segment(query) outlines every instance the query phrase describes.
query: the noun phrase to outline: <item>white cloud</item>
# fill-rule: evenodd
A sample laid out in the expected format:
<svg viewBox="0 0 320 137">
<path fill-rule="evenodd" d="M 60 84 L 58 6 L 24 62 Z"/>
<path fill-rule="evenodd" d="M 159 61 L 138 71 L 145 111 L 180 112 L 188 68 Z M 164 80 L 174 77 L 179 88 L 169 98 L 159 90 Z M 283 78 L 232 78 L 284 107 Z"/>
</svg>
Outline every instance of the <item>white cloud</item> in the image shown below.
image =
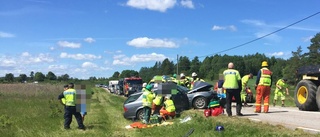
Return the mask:
<svg viewBox="0 0 320 137">
<path fill-rule="evenodd" d="M 49 65 L 48 69 L 51 70 L 63 70 L 67 69 L 67 66 L 63 65 Z"/>
<path fill-rule="evenodd" d="M 27 57 L 31 55 L 27 52 L 24 52 L 20 55 L 23 57 Z"/>
<path fill-rule="evenodd" d="M 181 0 L 180 4 L 184 7 L 185 7 L 193 9 L 194 7 L 192 0 Z"/>
<path fill-rule="evenodd" d="M 141 62 L 156 61 L 162 61 L 166 58 L 165 55 L 161 54 L 153 53 L 149 54 L 141 54 L 133 55 L 130 59 L 131 61 L 136 62 Z"/>
<path fill-rule="evenodd" d="M 228 26 L 220 26 L 214 25 L 212 28 L 213 31 L 222 30 L 228 30 L 233 31 L 237 31 L 237 30 L 236 26 L 232 25 Z"/>
<path fill-rule="evenodd" d="M 129 46 L 133 46 L 139 48 L 176 48 L 180 47 L 174 42 L 166 39 L 154 39 L 146 37 L 139 37 L 141 38 L 136 38 L 132 40 L 127 42 L 127 43 Z"/>
<path fill-rule="evenodd" d="M 310 37 L 305 37 L 301 39 L 305 42 L 310 42 L 310 40 L 315 36 L 308 36 Z"/>
<path fill-rule="evenodd" d="M 0 31 L 0 38 L 11 38 L 16 36 L 14 35 L 9 33 L 3 32 Z"/>
<path fill-rule="evenodd" d="M 124 55 L 116 55 L 113 57 L 114 59 L 112 64 L 115 65 L 132 65 L 136 63 L 142 62 L 157 61 L 162 61 L 167 58 L 169 58 L 162 54 L 152 53 L 150 54 L 139 54 L 133 55 L 130 57 L 128 57 Z"/>
<path fill-rule="evenodd" d="M 82 68 L 96 68 L 99 67 L 95 64 L 91 62 L 85 62 L 82 64 Z"/>
<path fill-rule="evenodd" d="M 71 58 L 77 60 L 88 60 L 99 59 L 103 58 L 101 56 L 97 56 L 92 54 L 70 54 L 63 52 L 60 54 L 60 58 Z"/>
<path fill-rule="evenodd" d="M 84 41 L 90 43 L 96 42 L 94 41 L 96 40 L 90 37 L 86 38 L 85 37 Z"/>
<path fill-rule="evenodd" d="M 275 52 L 273 53 L 268 53 L 268 55 L 273 56 L 283 56 L 284 54 L 284 52 Z"/>
<path fill-rule="evenodd" d="M 247 19 L 240 21 L 243 23 L 252 25 L 257 26 L 265 26 L 266 25 L 265 22 L 258 20 L 254 20 Z"/>
<path fill-rule="evenodd" d="M 276 34 L 270 34 L 272 35 L 268 35 L 268 36 L 264 38 L 270 40 L 277 42 L 281 41 L 281 37 Z M 268 34 L 269 33 L 262 32 L 258 32 L 254 34 L 257 38 L 260 38 Z"/>
<path fill-rule="evenodd" d="M 81 43 L 76 43 L 65 41 L 58 41 L 58 43 L 57 44 L 62 47 L 73 48 L 80 48 L 81 47 Z"/>
<path fill-rule="evenodd" d="M 176 3 L 176 0 L 128 0 L 126 4 L 128 6 L 129 6 L 140 9 L 145 9 L 157 11 L 164 12 L 168 9 L 171 8 L 173 8 Z"/>
<path fill-rule="evenodd" d="M 219 26 L 215 25 L 212 27 L 212 30 L 225 30 L 227 28 Z"/>
<path fill-rule="evenodd" d="M 9 67 L 7 66 L 16 67 L 22 68 L 20 67 L 26 67 L 26 65 L 32 65 L 44 63 L 49 63 L 54 62 L 54 59 L 48 54 L 41 53 L 38 55 L 34 56 L 27 52 L 24 52 L 19 55 L 21 56 L 1 56 L 0 59 L 0 66 L 4 66 Z"/>
<path fill-rule="evenodd" d="M 234 25 L 230 25 L 228 28 L 232 31 L 237 31 L 237 29 Z"/>
</svg>

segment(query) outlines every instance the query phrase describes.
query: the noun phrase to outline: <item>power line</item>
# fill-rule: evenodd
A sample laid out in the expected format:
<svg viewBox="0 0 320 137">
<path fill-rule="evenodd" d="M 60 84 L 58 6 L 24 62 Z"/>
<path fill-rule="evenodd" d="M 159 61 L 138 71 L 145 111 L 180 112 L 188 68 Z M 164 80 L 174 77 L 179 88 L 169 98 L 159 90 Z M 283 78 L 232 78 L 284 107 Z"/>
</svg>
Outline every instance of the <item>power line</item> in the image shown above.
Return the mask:
<svg viewBox="0 0 320 137">
<path fill-rule="evenodd" d="M 246 45 L 261 39 L 273 34 L 274 34 L 290 27 L 301 22 L 310 18 L 320 13 L 320 11 L 318 12 L 317 12 L 300 20 L 286 26 L 277 30 L 262 36 L 252 40 L 236 46 L 220 51 L 215 53 L 203 56 L 199 56 L 198 58 L 206 57 L 209 56 L 221 53 L 232 50 L 233 49 L 235 49 Z"/>
</svg>

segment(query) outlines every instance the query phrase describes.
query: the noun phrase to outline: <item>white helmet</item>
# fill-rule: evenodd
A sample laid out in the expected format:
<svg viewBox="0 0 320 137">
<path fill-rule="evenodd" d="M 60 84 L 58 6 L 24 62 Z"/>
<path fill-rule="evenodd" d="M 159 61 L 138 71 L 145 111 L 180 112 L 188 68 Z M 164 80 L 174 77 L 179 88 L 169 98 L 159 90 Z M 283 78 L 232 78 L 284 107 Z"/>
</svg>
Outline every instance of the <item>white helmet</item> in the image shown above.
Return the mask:
<svg viewBox="0 0 320 137">
<path fill-rule="evenodd" d="M 192 77 L 198 76 L 197 75 L 194 71 L 192 74 Z"/>
<path fill-rule="evenodd" d="M 145 88 L 147 85 L 147 83 L 143 83 L 142 87 Z"/>
<path fill-rule="evenodd" d="M 171 95 L 166 95 L 165 97 L 166 99 L 170 99 L 171 97 Z"/>
<path fill-rule="evenodd" d="M 181 73 L 180 75 L 180 79 L 182 77 L 185 77 L 184 73 Z"/>
</svg>

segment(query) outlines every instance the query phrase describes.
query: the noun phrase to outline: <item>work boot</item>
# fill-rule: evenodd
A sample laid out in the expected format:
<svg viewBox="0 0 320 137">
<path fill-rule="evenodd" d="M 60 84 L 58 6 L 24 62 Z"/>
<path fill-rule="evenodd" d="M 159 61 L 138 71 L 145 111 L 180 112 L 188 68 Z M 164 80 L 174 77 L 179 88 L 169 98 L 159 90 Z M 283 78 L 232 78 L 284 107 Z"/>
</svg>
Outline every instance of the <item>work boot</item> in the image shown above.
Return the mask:
<svg viewBox="0 0 320 137">
<path fill-rule="evenodd" d="M 273 107 L 275 107 L 275 103 L 273 103 Z"/>
<path fill-rule="evenodd" d="M 282 106 L 283 107 L 285 107 L 283 103 Z"/>
<path fill-rule="evenodd" d="M 247 103 L 244 103 L 243 107 L 249 107 Z"/>
</svg>

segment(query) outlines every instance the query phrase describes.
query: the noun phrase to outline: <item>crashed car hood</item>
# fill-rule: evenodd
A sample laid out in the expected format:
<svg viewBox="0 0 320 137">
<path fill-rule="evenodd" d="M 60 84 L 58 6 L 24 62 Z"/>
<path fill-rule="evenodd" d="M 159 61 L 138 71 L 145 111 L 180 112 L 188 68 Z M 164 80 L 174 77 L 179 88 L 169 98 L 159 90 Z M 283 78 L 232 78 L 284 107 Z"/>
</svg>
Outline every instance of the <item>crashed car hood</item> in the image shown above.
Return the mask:
<svg viewBox="0 0 320 137">
<path fill-rule="evenodd" d="M 187 93 L 190 93 L 202 91 L 209 91 L 208 88 L 209 90 L 212 86 L 213 88 L 213 85 L 206 82 L 198 81 L 196 83 L 195 81 L 193 88 Z"/>
</svg>

